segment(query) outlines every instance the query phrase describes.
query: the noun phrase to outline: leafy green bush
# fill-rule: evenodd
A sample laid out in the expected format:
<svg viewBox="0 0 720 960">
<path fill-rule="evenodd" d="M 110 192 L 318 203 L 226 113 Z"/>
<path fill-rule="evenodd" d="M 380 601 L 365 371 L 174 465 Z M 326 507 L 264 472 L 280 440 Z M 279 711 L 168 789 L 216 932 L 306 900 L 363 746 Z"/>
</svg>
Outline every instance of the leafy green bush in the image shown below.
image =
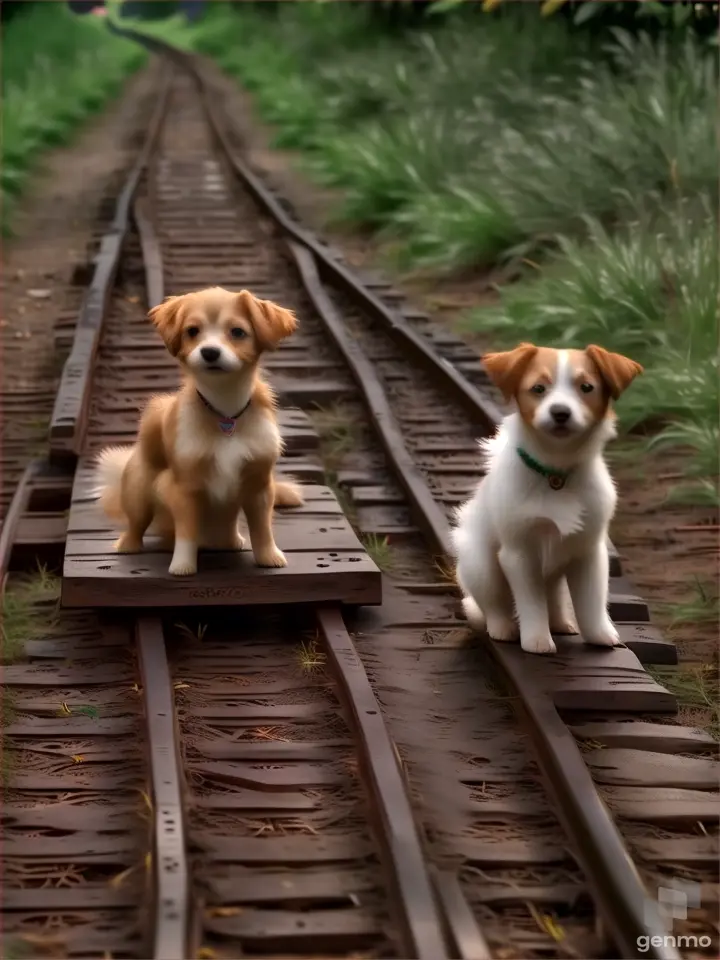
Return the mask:
<svg viewBox="0 0 720 960">
<path fill-rule="evenodd" d="M 216 16 L 215 30 L 200 40 L 200 49 L 217 56 L 222 66 L 255 91 L 264 116 L 279 127 L 277 145 L 305 149 L 316 178 L 345 192 L 341 214 L 350 222 L 386 231 L 399 239 L 406 263 L 444 270 L 491 261 L 552 244 L 558 234 L 581 234 L 588 214 L 608 223 L 633 217 L 639 206 L 662 204 L 669 193 L 717 195 L 717 144 L 713 122 L 718 71 L 712 54 L 692 33 L 655 42 L 615 30 L 609 49 L 596 50 L 590 38 L 580 39 L 563 21 L 540 21 L 523 10 L 495 18 L 450 19 L 435 31 L 418 30 L 390 40 L 365 23 L 365 10 L 344 11 L 341 4 L 287 4 L 272 22 L 251 10 Z M 227 42 L 232 34 L 244 37 L 241 46 Z"/>
<path fill-rule="evenodd" d="M 127 75 L 144 61 L 145 54 L 137 45 L 110 34 L 102 20 L 91 17 L 78 17 L 71 13 L 63 2 L 33 5 L 15 16 L 4 31 L 2 50 L 3 109 L 2 114 L 2 164 L 0 172 L 0 186 L 2 190 L 2 225 L 4 234 L 9 232 L 13 201 L 20 193 L 33 162 L 45 148 L 66 142 L 81 122 L 119 92 Z"/>
<path fill-rule="evenodd" d="M 687 473 L 694 477 L 713 477 L 718 474 L 720 393 L 717 349 L 720 288 L 718 265 L 718 225 L 714 209 L 698 211 L 689 200 L 654 219 L 632 223 L 612 237 L 597 222 L 589 224 L 591 243 L 563 240 L 554 263 L 534 281 L 502 289 L 499 309 L 475 311 L 465 319 L 468 329 L 490 331 L 510 346 L 523 339 L 581 348 L 593 341 L 645 364 L 647 371 L 622 398 L 617 408 L 623 425 L 630 430 L 641 426 L 658 430 L 648 444 L 653 447 L 674 446 L 688 449 Z"/>
</svg>

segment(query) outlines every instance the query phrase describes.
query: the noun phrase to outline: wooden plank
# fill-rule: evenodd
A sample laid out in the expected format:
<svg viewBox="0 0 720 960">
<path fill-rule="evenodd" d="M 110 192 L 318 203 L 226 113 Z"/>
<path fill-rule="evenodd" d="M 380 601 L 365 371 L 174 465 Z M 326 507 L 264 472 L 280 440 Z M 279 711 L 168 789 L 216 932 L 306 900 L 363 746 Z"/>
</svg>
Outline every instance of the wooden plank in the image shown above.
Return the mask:
<svg viewBox="0 0 720 960">
<path fill-rule="evenodd" d="M 672 787 L 717 790 L 720 779 L 720 763 L 711 759 L 684 756 L 622 748 L 608 748 L 587 752 L 586 759 L 595 779 L 604 784 L 621 786 Z"/>
<path fill-rule="evenodd" d="M 701 729 L 640 721 L 616 721 L 614 722 L 594 722 L 575 724 L 570 727 L 574 735 L 580 739 L 594 741 L 606 747 L 615 747 L 653 751 L 659 753 L 678 753 L 682 754 L 717 750 L 717 743 L 710 735 Z"/>
<path fill-rule="evenodd" d="M 168 571 L 168 554 L 112 555 L 89 557 L 68 556 L 65 560 L 61 603 L 67 607 L 133 607 L 154 608 L 209 605 L 213 606 L 294 603 L 342 602 L 352 604 L 381 604 L 381 575 L 377 567 L 363 551 L 330 551 L 309 551 L 290 554 L 287 568 L 266 569 L 255 566 L 250 553 L 200 553 L 198 574 L 185 578 L 172 577 Z"/>
<path fill-rule="evenodd" d="M 604 798 L 614 815 L 642 822 L 655 821 L 688 821 L 694 824 L 698 821 L 717 821 L 720 808 L 720 794 L 710 792 L 682 788 L 634 787 L 615 786 L 606 788 L 603 792 Z"/>
<path fill-rule="evenodd" d="M 301 507 L 277 511 L 273 522 L 278 544 L 288 557 L 288 567 L 278 569 L 256 568 L 248 542 L 244 551 L 200 551 L 198 574 L 184 579 L 169 575 L 169 553 L 152 549 L 158 546 L 158 540 L 146 537 L 146 551 L 132 555 L 118 555 L 113 548 L 118 533 L 93 498 L 94 466 L 89 456 L 79 462 L 73 489 L 65 556 L 62 601 L 65 606 L 111 607 L 122 606 L 152 607 L 316 602 L 381 603 L 381 573 L 366 553 L 329 488 L 319 484 L 302 485 L 306 501 Z M 245 534 L 244 517 L 239 524 Z"/>
</svg>

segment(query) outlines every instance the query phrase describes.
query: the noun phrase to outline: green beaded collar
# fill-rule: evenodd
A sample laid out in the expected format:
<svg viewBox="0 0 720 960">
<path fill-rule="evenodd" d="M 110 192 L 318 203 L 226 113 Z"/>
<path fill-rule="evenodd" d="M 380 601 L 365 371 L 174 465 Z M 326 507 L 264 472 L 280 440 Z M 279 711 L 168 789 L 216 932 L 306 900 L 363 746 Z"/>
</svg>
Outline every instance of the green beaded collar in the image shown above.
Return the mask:
<svg viewBox="0 0 720 960">
<path fill-rule="evenodd" d="M 520 458 L 527 467 L 547 479 L 550 489 L 557 490 L 563 489 L 572 471 L 565 471 L 554 468 L 550 468 L 545 466 L 536 460 L 521 447 L 515 448 Z"/>
</svg>

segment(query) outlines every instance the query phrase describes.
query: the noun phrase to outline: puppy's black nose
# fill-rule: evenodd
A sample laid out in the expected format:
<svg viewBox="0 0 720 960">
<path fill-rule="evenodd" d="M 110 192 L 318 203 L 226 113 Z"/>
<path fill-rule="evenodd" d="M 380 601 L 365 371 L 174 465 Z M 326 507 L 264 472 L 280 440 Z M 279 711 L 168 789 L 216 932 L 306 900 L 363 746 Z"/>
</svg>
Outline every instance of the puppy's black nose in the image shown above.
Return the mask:
<svg viewBox="0 0 720 960">
<path fill-rule="evenodd" d="M 555 404 L 550 407 L 550 414 L 552 417 L 554 422 L 559 425 L 563 425 L 567 423 L 571 415 L 570 409 L 566 406 L 558 404 Z"/>
<path fill-rule="evenodd" d="M 216 362 L 220 356 L 220 349 L 215 347 L 206 346 L 201 348 L 201 355 L 204 360 L 209 363 Z"/>
</svg>

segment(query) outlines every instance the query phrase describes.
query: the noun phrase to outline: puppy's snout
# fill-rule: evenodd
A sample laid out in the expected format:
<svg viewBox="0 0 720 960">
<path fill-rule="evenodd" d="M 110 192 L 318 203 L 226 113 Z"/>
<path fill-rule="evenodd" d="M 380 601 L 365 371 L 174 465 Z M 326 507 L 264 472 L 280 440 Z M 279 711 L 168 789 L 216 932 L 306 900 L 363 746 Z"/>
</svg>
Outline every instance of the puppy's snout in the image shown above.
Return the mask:
<svg viewBox="0 0 720 960">
<path fill-rule="evenodd" d="M 568 422 L 571 416 L 571 412 L 568 406 L 560 404 L 553 404 L 550 408 L 550 414 L 555 424 L 562 426 Z"/>
<path fill-rule="evenodd" d="M 203 359 L 208 363 L 216 362 L 219 358 L 221 352 L 219 348 L 210 346 L 206 346 L 201 348 L 200 352 Z"/>
</svg>

